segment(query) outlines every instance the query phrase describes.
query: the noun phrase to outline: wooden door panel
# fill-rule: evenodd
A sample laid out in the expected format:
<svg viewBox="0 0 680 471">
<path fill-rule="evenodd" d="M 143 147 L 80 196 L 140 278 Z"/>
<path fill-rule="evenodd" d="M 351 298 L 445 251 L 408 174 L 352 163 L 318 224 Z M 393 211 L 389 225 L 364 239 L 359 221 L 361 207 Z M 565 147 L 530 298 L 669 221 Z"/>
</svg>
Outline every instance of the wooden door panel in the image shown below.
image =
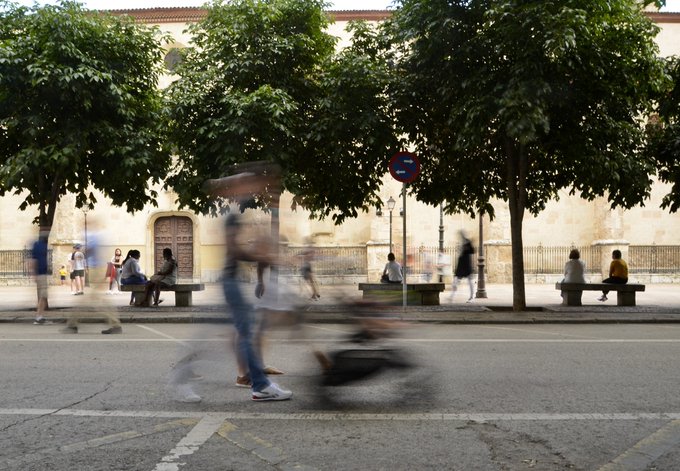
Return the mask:
<svg viewBox="0 0 680 471">
<path fill-rule="evenodd" d="M 157 219 L 154 225 L 154 244 L 155 266 L 154 271 L 158 271 L 163 264 L 162 250 L 169 246 L 178 262 L 178 278 L 184 280 L 189 280 L 193 279 L 193 223 L 190 218 L 181 216 L 171 216 Z"/>
</svg>

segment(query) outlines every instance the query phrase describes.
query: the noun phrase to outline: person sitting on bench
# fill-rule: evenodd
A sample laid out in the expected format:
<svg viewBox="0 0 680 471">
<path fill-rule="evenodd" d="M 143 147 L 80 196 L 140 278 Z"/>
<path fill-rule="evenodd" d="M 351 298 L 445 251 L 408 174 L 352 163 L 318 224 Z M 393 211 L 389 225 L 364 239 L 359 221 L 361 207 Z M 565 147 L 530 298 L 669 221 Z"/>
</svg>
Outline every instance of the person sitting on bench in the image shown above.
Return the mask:
<svg viewBox="0 0 680 471">
<path fill-rule="evenodd" d="M 381 282 L 386 283 L 402 283 L 403 280 L 402 269 L 401 265 L 397 262 L 396 262 L 394 253 L 390 252 L 388 255 L 388 262 L 385 266 L 381 279 Z"/>
<path fill-rule="evenodd" d="M 163 301 L 159 298 L 162 286 L 169 287 L 176 284 L 178 267 L 177 262 L 174 258 L 170 248 L 163 248 L 163 256 L 164 262 L 161 268 L 157 273 L 153 275 L 147 283 L 143 299 L 138 305 L 144 307 L 149 307 L 151 295 L 153 294 L 153 306 L 157 306 Z"/>
<path fill-rule="evenodd" d="M 622 254 L 620 250 L 617 249 L 612 251 L 612 261 L 610 264 L 609 277 L 602 281 L 603 283 L 622 284 L 626 284 L 628 281 L 628 268 L 626 263 L 622 258 Z M 607 295 L 609 291 L 603 289 L 603 295 L 598 300 L 603 302 L 608 300 Z"/>
</svg>

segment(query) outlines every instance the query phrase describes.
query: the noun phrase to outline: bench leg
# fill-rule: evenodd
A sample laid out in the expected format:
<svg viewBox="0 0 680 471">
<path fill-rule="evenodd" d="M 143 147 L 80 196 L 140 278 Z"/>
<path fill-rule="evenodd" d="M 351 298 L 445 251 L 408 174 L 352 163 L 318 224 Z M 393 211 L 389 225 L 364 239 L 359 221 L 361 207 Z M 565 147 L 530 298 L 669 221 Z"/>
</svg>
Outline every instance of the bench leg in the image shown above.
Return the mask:
<svg viewBox="0 0 680 471">
<path fill-rule="evenodd" d="M 422 295 L 421 299 L 422 305 L 440 305 L 439 292 L 437 291 L 421 291 Z"/>
<path fill-rule="evenodd" d="M 563 296 L 563 300 L 562 304 L 566 306 L 582 306 L 582 291 L 562 291 Z"/>
<path fill-rule="evenodd" d="M 617 305 L 622 306 L 636 306 L 635 299 L 635 292 L 617 292 Z"/>
<path fill-rule="evenodd" d="M 175 306 L 180 307 L 188 307 L 192 306 L 192 291 L 183 291 L 181 292 L 175 292 Z"/>
</svg>

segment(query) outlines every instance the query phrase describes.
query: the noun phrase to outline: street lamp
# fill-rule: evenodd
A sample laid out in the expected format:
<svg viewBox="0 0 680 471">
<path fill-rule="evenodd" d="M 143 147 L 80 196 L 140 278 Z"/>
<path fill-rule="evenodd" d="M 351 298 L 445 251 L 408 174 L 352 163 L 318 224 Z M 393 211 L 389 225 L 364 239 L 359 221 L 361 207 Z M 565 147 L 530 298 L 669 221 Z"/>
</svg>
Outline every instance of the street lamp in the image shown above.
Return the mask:
<svg viewBox="0 0 680 471">
<path fill-rule="evenodd" d="M 484 276 L 485 264 L 484 248 L 483 237 L 483 215 L 484 213 L 480 211 L 478 214 L 479 220 L 479 236 L 478 259 L 478 280 L 477 285 L 476 298 L 487 298 L 487 295 L 485 287 L 485 274 Z"/>
<path fill-rule="evenodd" d="M 85 267 L 84 286 L 89 288 L 90 284 L 89 276 L 88 255 L 88 249 L 89 251 L 88 242 L 87 217 L 87 215 L 89 208 L 87 205 L 80 208 L 84 215 L 84 245 Z"/>
<path fill-rule="evenodd" d="M 443 203 L 440 203 L 439 208 L 439 213 L 440 211 L 439 218 L 439 251 L 442 252 L 444 251 L 444 234 L 443 213 Z"/>
<path fill-rule="evenodd" d="M 387 202 L 386 201 L 387 207 L 390 213 L 389 224 L 389 248 L 390 254 L 392 251 L 392 212 L 395 207 L 396 203 L 396 200 L 395 200 L 390 196 Z"/>
</svg>

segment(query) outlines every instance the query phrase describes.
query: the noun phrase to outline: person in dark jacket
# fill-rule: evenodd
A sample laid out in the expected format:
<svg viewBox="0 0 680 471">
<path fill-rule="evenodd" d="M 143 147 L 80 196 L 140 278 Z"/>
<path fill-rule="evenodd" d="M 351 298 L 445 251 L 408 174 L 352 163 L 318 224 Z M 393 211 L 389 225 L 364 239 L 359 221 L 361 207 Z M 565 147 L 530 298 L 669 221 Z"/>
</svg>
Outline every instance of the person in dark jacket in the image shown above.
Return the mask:
<svg viewBox="0 0 680 471">
<path fill-rule="evenodd" d="M 472 257 L 475 252 L 471 242 L 465 235 L 464 231 L 460 231 L 461 243 L 460 253 L 457 260 L 452 287 L 451 301 L 453 301 L 458 285 L 463 278 L 468 278 L 470 294 L 467 302 L 470 302 L 474 296 L 474 283 L 472 278 L 473 270 L 473 266 Z"/>
</svg>

